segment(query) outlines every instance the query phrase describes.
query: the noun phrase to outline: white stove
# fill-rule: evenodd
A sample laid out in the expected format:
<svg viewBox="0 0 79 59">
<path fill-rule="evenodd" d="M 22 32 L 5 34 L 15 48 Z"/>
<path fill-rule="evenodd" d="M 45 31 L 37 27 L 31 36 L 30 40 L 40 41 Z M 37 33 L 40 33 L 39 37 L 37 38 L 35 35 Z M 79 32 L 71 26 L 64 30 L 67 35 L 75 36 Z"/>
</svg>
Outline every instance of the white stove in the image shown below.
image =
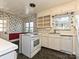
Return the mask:
<svg viewBox="0 0 79 59">
<path fill-rule="evenodd" d="M 21 50 L 22 54 L 23 54 L 28 57 L 31 58 L 37 53 L 40 51 L 41 47 L 41 43 L 39 42 L 41 42 L 38 36 L 39 35 L 35 35 L 33 34 L 30 33 L 26 34 L 21 34 L 21 40 L 22 48 L 22 52 Z"/>
</svg>

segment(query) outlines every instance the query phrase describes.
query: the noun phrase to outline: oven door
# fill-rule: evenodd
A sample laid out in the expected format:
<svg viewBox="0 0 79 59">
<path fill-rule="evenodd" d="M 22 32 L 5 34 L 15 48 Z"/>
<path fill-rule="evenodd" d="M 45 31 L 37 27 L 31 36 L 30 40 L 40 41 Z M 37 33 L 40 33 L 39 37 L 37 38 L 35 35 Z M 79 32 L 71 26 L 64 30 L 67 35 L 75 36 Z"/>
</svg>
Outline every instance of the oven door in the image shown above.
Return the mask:
<svg viewBox="0 0 79 59">
<path fill-rule="evenodd" d="M 39 40 L 39 38 L 35 38 L 31 41 L 32 45 L 31 44 L 32 47 L 31 48 L 32 52 L 40 48 L 41 48 L 40 38 Z"/>
</svg>

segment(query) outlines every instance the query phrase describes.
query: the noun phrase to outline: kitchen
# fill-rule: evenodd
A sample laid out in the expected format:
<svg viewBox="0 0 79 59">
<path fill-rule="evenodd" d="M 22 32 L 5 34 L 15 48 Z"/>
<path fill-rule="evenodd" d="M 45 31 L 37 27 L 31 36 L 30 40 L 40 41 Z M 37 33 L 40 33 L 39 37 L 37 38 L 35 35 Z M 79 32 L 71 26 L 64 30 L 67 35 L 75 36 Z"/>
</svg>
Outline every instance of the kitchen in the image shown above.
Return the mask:
<svg viewBox="0 0 79 59">
<path fill-rule="evenodd" d="M 79 55 L 78 50 L 79 52 L 78 35 L 78 25 L 79 13 L 78 15 L 79 9 L 79 3 L 78 5 L 79 0 L 70 0 L 64 1 L 66 0 L 60 0 L 60 2 L 53 0 L 52 2 L 51 0 L 49 1 L 46 0 L 42 1 L 43 0 L 38 1 L 32 0 L 34 1 L 16 0 L 10 0 L 6 1 L 2 0 L 0 2 L 0 36 L 1 40 L 6 40 L 13 44 L 17 46 L 13 51 L 15 51 L 16 58 L 14 59 L 21 59 L 25 58 L 26 59 L 30 58 L 37 59 L 54 59 L 52 58 L 57 59 L 57 58 L 60 59 L 79 59 Z M 3 57 L 6 54 L 2 54 Z M 2 58 L 5 59 L 7 58 Z"/>
</svg>

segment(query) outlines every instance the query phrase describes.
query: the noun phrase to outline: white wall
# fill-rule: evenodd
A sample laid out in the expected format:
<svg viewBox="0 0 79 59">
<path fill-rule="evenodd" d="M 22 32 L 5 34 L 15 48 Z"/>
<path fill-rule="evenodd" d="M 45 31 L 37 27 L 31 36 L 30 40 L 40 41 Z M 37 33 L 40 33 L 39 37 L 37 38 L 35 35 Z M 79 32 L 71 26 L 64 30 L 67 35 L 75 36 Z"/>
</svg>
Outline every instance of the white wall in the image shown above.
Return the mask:
<svg viewBox="0 0 79 59">
<path fill-rule="evenodd" d="M 75 0 L 73 1 L 68 3 L 62 4 L 58 6 L 56 6 L 47 10 L 42 11 L 37 14 L 37 18 L 38 17 L 49 15 L 53 16 L 54 15 L 59 14 L 63 14 L 69 12 L 74 11 L 78 12 L 79 10 L 79 0 Z M 73 39 L 74 37 L 73 41 L 74 39 L 73 44 L 73 48 L 75 52 L 76 50 L 75 51 L 76 45 L 76 31 L 73 27 L 71 30 L 72 31 L 67 32 L 69 31 L 66 32 L 62 31 L 62 33 L 67 34 L 72 33 L 70 34 L 74 34 L 74 36 Z M 74 22 L 75 24 L 75 21 Z M 52 28 L 53 28 L 53 27 L 52 26 Z"/>
<path fill-rule="evenodd" d="M 76 1 L 73 1 L 71 2 L 57 6 L 54 7 L 47 10 L 42 11 L 37 14 L 38 17 L 48 15 L 54 15 L 64 13 L 71 11 L 77 10 L 75 8 L 76 4 Z"/>
<path fill-rule="evenodd" d="M 73 1 L 68 3 L 62 4 L 58 6 L 56 6 L 47 10 L 42 11 L 37 14 L 37 18 L 38 17 L 49 15 L 53 16 L 57 14 L 62 14 L 73 11 L 77 11 L 78 10 L 77 6 L 78 8 L 79 6 L 76 5 L 78 4 L 76 0 Z M 68 32 L 68 33 L 69 33 L 73 34 L 74 32 L 73 33 L 74 28 L 73 30 Z M 66 33 L 67 33 L 67 32 L 63 32 Z M 53 27 L 52 28 L 53 30 Z"/>
</svg>

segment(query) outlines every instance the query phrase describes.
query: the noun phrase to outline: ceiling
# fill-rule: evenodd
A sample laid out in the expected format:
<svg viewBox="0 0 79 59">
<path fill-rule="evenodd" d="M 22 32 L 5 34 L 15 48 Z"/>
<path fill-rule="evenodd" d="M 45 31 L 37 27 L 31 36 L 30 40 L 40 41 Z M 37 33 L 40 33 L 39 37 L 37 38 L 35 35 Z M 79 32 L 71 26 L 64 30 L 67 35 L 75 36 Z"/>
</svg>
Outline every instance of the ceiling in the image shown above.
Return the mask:
<svg viewBox="0 0 79 59">
<path fill-rule="evenodd" d="M 36 7 L 34 9 L 34 13 L 38 13 L 39 12 L 47 9 L 55 6 L 61 4 L 66 3 L 71 1 L 73 0 L 0 0 L 0 8 L 5 8 L 3 9 L 9 10 L 14 13 L 20 16 L 26 16 L 26 13 L 27 7 L 29 4 L 30 3 L 35 3 L 36 5 Z M 31 10 L 31 9 L 30 8 L 30 10 Z"/>
</svg>

